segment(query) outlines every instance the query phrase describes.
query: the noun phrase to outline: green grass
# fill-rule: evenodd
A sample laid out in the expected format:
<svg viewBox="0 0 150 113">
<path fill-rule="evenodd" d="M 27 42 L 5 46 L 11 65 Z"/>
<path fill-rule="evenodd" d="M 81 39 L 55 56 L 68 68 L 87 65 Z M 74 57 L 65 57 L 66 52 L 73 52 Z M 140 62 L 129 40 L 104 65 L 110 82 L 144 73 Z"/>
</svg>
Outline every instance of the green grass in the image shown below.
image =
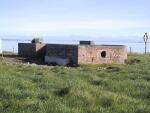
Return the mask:
<svg viewBox="0 0 150 113">
<path fill-rule="evenodd" d="M 0 57 L 0 113 L 150 113 L 150 55 L 131 55 L 129 57 L 128 64 L 122 65 L 86 65 L 75 68 L 67 67 L 43 67 L 26 65 L 18 64 L 6 64 Z M 138 60 L 138 62 L 136 63 L 133 62 Z"/>
</svg>

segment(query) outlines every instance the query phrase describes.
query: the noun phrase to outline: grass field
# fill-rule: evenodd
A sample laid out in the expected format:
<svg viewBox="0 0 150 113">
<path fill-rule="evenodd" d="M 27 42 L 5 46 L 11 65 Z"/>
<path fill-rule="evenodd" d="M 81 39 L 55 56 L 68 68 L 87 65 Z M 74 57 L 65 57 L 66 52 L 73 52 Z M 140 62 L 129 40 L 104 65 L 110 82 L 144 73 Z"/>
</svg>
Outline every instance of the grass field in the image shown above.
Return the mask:
<svg viewBox="0 0 150 113">
<path fill-rule="evenodd" d="M 7 63 L 0 57 L 0 113 L 150 113 L 150 55 L 131 55 L 129 57 L 128 64 L 122 65 L 90 65 L 86 66 L 74 67 L 46 67 L 30 65 L 16 64 Z"/>
</svg>

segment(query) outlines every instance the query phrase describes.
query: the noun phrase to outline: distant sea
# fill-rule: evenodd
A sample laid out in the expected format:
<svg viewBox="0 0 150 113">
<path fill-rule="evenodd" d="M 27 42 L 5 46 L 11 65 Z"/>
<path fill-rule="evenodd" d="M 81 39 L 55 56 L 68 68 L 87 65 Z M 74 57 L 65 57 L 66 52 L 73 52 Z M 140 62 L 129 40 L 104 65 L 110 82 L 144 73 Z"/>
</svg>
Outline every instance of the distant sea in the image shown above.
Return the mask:
<svg viewBox="0 0 150 113">
<path fill-rule="evenodd" d="M 144 43 L 140 42 L 142 43 L 138 42 L 124 42 L 118 41 L 120 42 L 115 41 L 117 42 L 113 41 L 95 41 L 95 44 L 99 44 L 114 45 L 126 45 L 128 48 L 128 52 L 130 52 L 130 47 L 131 49 L 131 51 L 134 52 L 140 53 L 144 53 Z M 27 41 L 23 40 L 18 41 L 16 40 L 3 40 L 2 43 L 2 49 L 3 51 L 7 51 L 17 53 L 18 51 L 18 43 L 22 42 L 23 43 L 30 43 L 30 41 L 26 40 Z M 54 41 L 46 40 L 48 41 L 44 41 L 44 43 L 53 43 L 68 44 L 77 44 L 80 42 L 76 41 Z M 148 43 L 147 51 L 150 52 L 150 43 Z"/>
</svg>

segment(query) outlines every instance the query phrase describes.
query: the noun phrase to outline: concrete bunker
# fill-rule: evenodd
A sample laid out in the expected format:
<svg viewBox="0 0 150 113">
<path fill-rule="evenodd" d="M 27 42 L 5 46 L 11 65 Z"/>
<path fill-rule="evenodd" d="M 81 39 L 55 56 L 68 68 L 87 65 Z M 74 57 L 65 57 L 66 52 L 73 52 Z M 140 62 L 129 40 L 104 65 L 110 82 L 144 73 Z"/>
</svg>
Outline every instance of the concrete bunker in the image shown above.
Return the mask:
<svg viewBox="0 0 150 113">
<path fill-rule="evenodd" d="M 38 39 L 34 40 L 33 39 L 32 43 L 19 43 L 18 46 L 18 52 L 19 56 L 31 58 L 43 58 L 45 63 L 55 63 L 59 65 L 76 64 L 74 65 L 87 64 L 124 64 L 126 59 L 127 59 L 127 47 L 123 45 L 95 45 L 94 42 L 90 41 L 80 41 L 80 43 L 78 44 L 72 45 L 74 44 L 45 44 L 40 40 L 36 40 Z"/>
</svg>

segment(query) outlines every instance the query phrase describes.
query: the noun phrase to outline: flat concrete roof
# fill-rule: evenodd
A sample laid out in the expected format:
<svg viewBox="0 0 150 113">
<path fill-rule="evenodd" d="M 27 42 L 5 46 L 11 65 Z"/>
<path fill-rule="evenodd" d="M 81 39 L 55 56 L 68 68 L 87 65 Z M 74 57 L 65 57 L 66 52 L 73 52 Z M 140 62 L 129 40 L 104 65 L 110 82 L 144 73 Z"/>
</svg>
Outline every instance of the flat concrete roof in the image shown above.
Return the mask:
<svg viewBox="0 0 150 113">
<path fill-rule="evenodd" d="M 91 45 L 87 45 L 73 44 L 61 44 L 47 43 L 43 43 L 41 44 L 50 45 L 55 45 L 60 46 L 58 45 L 63 46 L 80 46 L 78 47 L 83 46 L 87 47 L 86 46 L 88 47 L 91 46 L 92 47 L 96 47 L 94 46 L 99 47 L 97 46 L 101 47 L 103 46 L 104 47 L 126 47 L 126 45 L 113 45 L 99 44 Z M 21 44 L 35 44 L 33 43 L 18 43 Z"/>
</svg>

